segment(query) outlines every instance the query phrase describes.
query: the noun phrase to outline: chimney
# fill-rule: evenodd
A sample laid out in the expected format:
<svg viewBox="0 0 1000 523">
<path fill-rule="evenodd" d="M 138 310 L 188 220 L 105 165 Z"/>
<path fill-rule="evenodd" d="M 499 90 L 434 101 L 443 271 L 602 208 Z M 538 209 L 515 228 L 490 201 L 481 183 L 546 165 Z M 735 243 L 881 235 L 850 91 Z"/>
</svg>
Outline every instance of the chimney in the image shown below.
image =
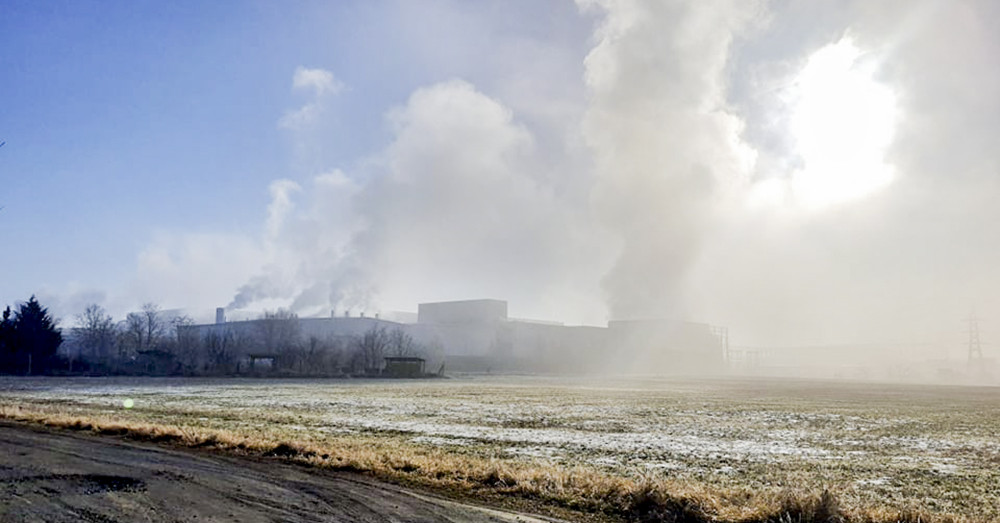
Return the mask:
<svg viewBox="0 0 1000 523">
<path fill-rule="evenodd" d="M 331 309 L 330 314 L 330 318 L 335 318 L 336 316 L 336 311 L 335 309 Z"/>
<path fill-rule="evenodd" d="M 215 324 L 222 324 L 226 322 L 225 315 L 225 309 L 222 307 L 218 307 L 216 310 L 216 315 Z"/>
<path fill-rule="evenodd" d="M 365 312 L 363 311 L 361 312 L 360 313 L 360 317 L 363 318 L 365 317 Z"/>
</svg>

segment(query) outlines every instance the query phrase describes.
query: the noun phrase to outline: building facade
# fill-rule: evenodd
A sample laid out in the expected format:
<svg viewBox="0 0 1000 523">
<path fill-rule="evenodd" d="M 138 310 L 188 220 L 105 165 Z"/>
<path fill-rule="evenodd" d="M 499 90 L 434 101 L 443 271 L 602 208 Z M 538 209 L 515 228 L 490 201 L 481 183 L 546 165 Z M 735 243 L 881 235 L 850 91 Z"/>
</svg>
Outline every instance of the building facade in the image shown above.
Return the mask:
<svg viewBox="0 0 1000 523">
<path fill-rule="evenodd" d="M 278 352 L 278 345 L 292 336 L 299 340 L 319 340 L 346 346 L 360 343 L 365 334 L 375 330 L 403 333 L 415 342 L 429 367 L 437 369 L 440 364 L 453 371 L 502 372 L 607 372 L 653 374 L 712 374 L 724 371 L 725 342 L 709 324 L 652 319 L 609 322 L 607 327 L 575 326 L 509 318 L 507 303 L 501 300 L 483 299 L 418 304 L 416 323 L 406 323 L 371 317 L 286 318 L 280 330 L 272 318 L 232 322 L 226 321 L 224 311 L 217 311 L 216 323 L 184 327 L 186 334 L 203 339 L 211 336 L 253 341 L 258 353 Z"/>
</svg>

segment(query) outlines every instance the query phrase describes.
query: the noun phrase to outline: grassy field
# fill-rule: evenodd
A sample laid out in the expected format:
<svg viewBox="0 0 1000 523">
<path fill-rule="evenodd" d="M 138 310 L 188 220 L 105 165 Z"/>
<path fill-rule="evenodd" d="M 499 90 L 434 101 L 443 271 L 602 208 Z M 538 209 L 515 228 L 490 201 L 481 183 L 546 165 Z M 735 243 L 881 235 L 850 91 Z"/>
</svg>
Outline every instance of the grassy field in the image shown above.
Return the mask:
<svg viewBox="0 0 1000 523">
<path fill-rule="evenodd" d="M 552 514 L 591 519 L 668 519 L 678 514 L 693 520 L 744 521 L 834 519 L 841 515 L 852 521 L 1000 521 L 1000 388 L 881 385 L 780 380 L 686 380 L 493 377 L 425 381 L 51 378 L 0 378 L 0 412 L 5 417 L 118 433 L 128 432 L 239 451 L 284 455 L 320 466 L 358 470 L 398 482 L 487 497 L 512 506 L 533 509 L 552 507 Z M 122 406 L 127 398 L 135 403 L 129 410 Z"/>
</svg>

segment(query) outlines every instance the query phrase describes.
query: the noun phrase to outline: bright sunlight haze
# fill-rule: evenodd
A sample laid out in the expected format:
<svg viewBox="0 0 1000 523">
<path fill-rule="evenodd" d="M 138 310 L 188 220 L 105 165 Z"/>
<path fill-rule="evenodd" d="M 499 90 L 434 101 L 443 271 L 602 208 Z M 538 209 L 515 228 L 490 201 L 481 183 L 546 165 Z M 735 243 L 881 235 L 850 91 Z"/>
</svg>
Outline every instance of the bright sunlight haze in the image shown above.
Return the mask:
<svg viewBox="0 0 1000 523">
<path fill-rule="evenodd" d="M 895 98 L 890 88 L 877 82 L 868 56 L 845 37 L 836 43 L 825 46 L 810 56 L 805 66 L 796 78 L 794 107 L 790 127 L 803 166 L 794 175 L 793 187 L 796 197 L 807 207 L 816 208 L 852 200 L 865 196 L 888 185 L 892 179 L 892 168 L 885 160 L 885 153 L 892 140 L 896 116 Z"/>
</svg>

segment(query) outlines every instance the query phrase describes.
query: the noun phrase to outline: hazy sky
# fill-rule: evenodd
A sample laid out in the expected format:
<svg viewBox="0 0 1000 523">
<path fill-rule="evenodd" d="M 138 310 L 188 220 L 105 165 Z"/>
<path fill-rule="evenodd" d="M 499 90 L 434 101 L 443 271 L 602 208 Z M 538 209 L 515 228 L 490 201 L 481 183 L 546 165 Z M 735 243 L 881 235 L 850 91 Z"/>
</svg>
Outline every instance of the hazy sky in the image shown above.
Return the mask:
<svg viewBox="0 0 1000 523">
<path fill-rule="evenodd" d="M 416 302 L 484 297 L 508 299 L 512 315 L 600 325 L 609 318 L 672 317 L 728 325 L 736 341 L 750 345 L 923 341 L 960 349 L 964 317 L 973 311 L 984 317 L 984 339 L 1000 339 L 1000 139 L 1000 6 L 986 1 L 542 1 L 440 2 L 5 2 L 0 9 L 0 185 L 0 243 L 3 254 L 0 302 L 13 303 L 35 293 L 67 322 L 91 301 L 119 315 L 145 301 L 200 311 L 227 304 L 233 312 L 287 306 L 306 316 L 339 310 L 414 310 Z"/>
</svg>

